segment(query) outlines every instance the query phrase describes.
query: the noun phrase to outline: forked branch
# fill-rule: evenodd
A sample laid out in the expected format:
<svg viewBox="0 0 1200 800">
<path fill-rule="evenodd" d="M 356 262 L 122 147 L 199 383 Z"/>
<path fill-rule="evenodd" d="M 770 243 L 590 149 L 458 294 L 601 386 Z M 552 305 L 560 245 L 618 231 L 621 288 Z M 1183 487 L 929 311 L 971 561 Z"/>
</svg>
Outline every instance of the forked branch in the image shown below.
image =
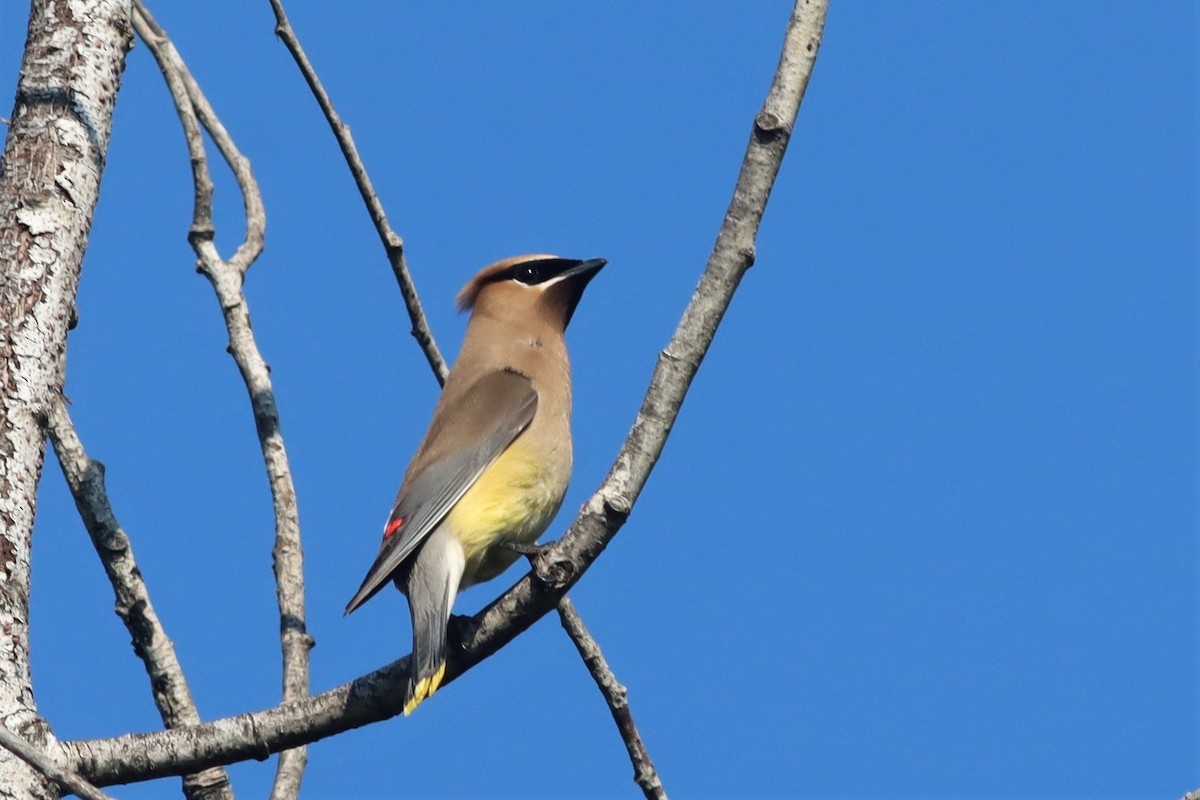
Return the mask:
<svg viewBox="0 0 1200 800">
<path fill-rule="evenodd" d="M 331 127 L 387 252 L 412 324 L 412 334 L 422 349 L 439 383 L 444 383 L 447 370 L 423 311 L 415 285 L 407 268 L 401 238 L 392 230 L 347 126 L 342 122 L 287 17 L 280 0 L 269 0 L 276 17 L 276 31 L 292 55 Z M 650 797 L 666 797 L 628 709 L 627 701 L 622 697 L 624 717 L 617 725 L 633 761 L 636 779 Z M 599 647 L 587 632 L 582 620 L 571 608 L 577 625 L 569 626 L 564 615 L 564 626 L 583 658 L 583 662 L 602 691 L 608 685 L 619 686 L 601 657 L 597 659 L 589 658 L 585 651 L 599 653 Z M 616 714 L 612 699 L 606 692 L 605 699 Z"/>
<path fill-rule="evenodd" d="M 112 800 L 114 799 L 91 784 L 78 774 L 57 764 L 44 752 L 0 724 L 0 745 L 36 769 L 64 790 L 73 793 L 83 800 Z"/>
<path fill-rule="evenodd" d="M 116 612 L 130 634 L 135 654 L 141 659 L 148 675 L 155 704 L 166 728 L 200 724 L 201 720 L 173 644 L 156 613 L 142 574 L 136 563 L 130 540 L 116 518 L 106 491 L 104 465 L 89 458 L 69 416 L 65 398 L 60 394 L 52 402 L 47 414 L 48 432 L 58 461 L 82 519 L 114 591 Z M 183 791 L 188 800 L 232 800 L 233 794 L 227 773 L 219 766 L 183 776 Z"/>
<path fill-rule="evenodd" d="M 608 475 L 560 541 L 545 548 L 541 564 L 475 617 L 478 626 L 466 641 L 453 643 L 446 679 L 448 683 L 502 647 L 551 610 L 604 549 L 623 524 L 662 451 L 685 395 L 744 273 L 753 264 L 757 230 L 791 133 L 820 46 L 827 0 L 798 0 L 791 16 L 779 65 L 763 108 L 756 117 L 732 199 L 701 280 L 671 340 L 660 356 L 639 414 Z M 407 657 L 360 679 L 322 694 L 287 703 L 265 711 L 228 718 L 194 728 L 62 744 L 76 770 L 98 784 L 154 778 L 279 751 L 401 713 Z"/>
<path fill-rule="evenodd" d="M 228 350 L 232 354 L 247 388 L 270 487 L 275 519 L 274 570 L 279 611 L 283 669 L 283 700 L 289 702 L 309 695 L 309 653 L 314 643 L 307 631 L 304 598 L 303 558 L 296 496 L 268 366 L 256 345 L 243 286 L 246 272 L 261 253 L 265 229 L 265 214 L 259 189 L 247 159 L 239 151 L 173 45 L 140 0 L 135 0 L 135 27 L 153 53 L 164 76 L 183 125 L 192 165 L 194 188 L 194 211 L 189 240 L 198 258 L 198 269 L 214 287 L 229 336 Z M 222 259 L 215 245 L 212 212 L 213 190 L 201 128 L 207 131 L 233 172 L 242 195 L 246 221 L 246 235 L 230 259 Z M 307 755 L 302 746 L 280 754 L 271 800 L 285 800 L 298 797 Z"/>
</svg>

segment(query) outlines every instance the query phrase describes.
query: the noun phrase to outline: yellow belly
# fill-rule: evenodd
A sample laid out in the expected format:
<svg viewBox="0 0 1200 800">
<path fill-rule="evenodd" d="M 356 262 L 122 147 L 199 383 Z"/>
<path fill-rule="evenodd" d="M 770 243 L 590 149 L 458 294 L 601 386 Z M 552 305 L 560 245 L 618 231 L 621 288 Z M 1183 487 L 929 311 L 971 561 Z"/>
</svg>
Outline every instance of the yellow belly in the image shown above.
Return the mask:
<svg viewBox="0 0 1200 800">
<path fill-rule="evenodd" d="M 539 537 L 559 510 L 569 478 L 569 469 L 554 469 L 542 453 L 536 453 L 519 440 L 511 445 L 483 474 L 450 511 L 445 520 L 463 548 L 465 565 L 460 589 L 496 577 L 517 559 L 517 553 L 495 546 L 504 541 L 531 543 Z"/>
</svg>

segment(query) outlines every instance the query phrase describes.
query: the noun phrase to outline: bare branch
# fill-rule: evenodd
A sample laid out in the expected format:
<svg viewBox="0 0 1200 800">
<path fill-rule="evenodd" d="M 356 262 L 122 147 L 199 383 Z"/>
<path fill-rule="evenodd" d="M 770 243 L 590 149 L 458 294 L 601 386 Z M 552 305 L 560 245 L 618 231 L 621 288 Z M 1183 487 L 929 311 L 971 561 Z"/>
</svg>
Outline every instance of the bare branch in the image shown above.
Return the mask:
<svg viewBox="0 0 1200 800">
<path fill-rule="evenodd" d="M 269 0 L 277 20 L 276 33 L 283 41 L 296 62 L 332 129 L 387 253 L 407 308 L 412 324 L 411 333 L 424 353 L 439 384 L 444 384 L 447 373 L 447 367 L 439 351 L 420 303 L 419 296 L 406 264 L 402 239 L 391 229 L 384 210 L 355 145 L 349 127 L 343 123 L 292 27 L 280 0 Z"/>
<path fill-rule="evenodd" d="M 404 688 L 408 675 L 408 656 L 389 665 L 327 692 L 286 703 L 269 710 L 226 718 L 194 728 L 61 743 L 60 748 L 77 770 L 99 785 L 155 779 L 215 763 L 227 764 L 250 759 L 263 760 L 275 752 L 305 744 L 351 729 L 401 714 Z"/>
<path fill-rule="evenodd" d="M 405 261 L 402 240 L 390 227 L 380 201 L 354 143 L 349 127 L 342 122 L 296 35 L 282 6 L 281 0 L 269 0 L 277 20 L 276 31 L 292 55 L 327 119 L 334 133 L 386 250 L 412 322 L 412 334 L 422 349 L 439 383 L 444 383 L 447 369 L 427 322 L 415 287 Z M 586 632 L 581 619 L 575 614 L 579 628 L 592 644 L 599 655 L 599 648 Z M 654 781 L 659 781 L 646 755 L 645 762 Z M 648 784 L 642 783 L 643 771 L 638 770 L 638 779 L 644 790 Z M 582 655 L 583 650 L 579 640 L 574 640 Z M 625 740 L 632 756 L 634 752 L 628 739 Z M 634 727 L 632 734 L 635 738 L 638 733 Z M 593 675 L 599 683 L 599 678 L 593 670 Z M 626 714 L 631 726 L 633 719 Z M 659 795 L 664 796 L 658 783 Z M 592 668 L 585 655 L 585 663 Z M 635 770 L 639 763 L 635 758 Z"/>
<path fill-rule="evenodd" d="M 116 613 L 130 633 L 135 654 L 142 660 L 149 678 L 154 701 L 167 728 L 199 724 L 201 720 L 171 639 L 167 636 L 153 606 L 141 572 L 137 566 L 129 539 L 115 517 L 106 492 L 104 465 L 88 457 L 70 419 L 65 400 L 60 394 L 52 403 L 47 415 L 49 432 L 56 455 L 81 517 L 113 587 Z M 195 800 L 232 800 L 233 793 L 225 770 L 217 767 L 184 777 L 184 795 Z"/>
<path fill-rule="evenodd" d="M 135 0 L 135 26 L 153 53 L 167 81 L 185 131 L 192 162 L 195 194 L 193 222 L 189 239 L 198 257 L 198 270 L 213 284 L 229 336 L 229 349 L 247 386 L 270 487 L 276 524 L 273 559 L 279 609 L 283 670 L 283 700 L 288 701 L 309 695 L 309 653 L 314 643 L 305 622 L 303 560 L 296 496 L 269 370 L 256 344 L 243 287 L 245 273 L 262 250 L 265 227 L 265 214 L 258 186 L 247 159 L 242 156 L 169 39 L 140 0 Z M 233 171 L 242 194 L 246 218 L 246 236 L 230 260 L 222 260 L 215 246 L 212 216 L 212 187 L 203 140 L 199 132 L 202 124 Z M 303 747 L 280 754 L 272 796 L 277 800 L 298 797 L 307 755 Z"/>
<path fill-rule="evenodd" d="M 112 798 L 88 782 L 77 773 L 59 766 L 44 752 L 0 724 L 0 744 L 64 789 L 73 793 L 84 800 L 114 800 Z"/>
<path fill-rule="evenodd" d="M 136 30 L 153 54 L 164 76 L 183 125 L 191 158 L 195 188 L 193 222 L 190 239 L 200 258 L 202 268 L 205 262 L 221 262 L 213 242 L 212 201 L 213 191 L 201 129 L 207 130 L 233 172 L 242 195 L 246 222 L 245 238 L 228 262 L 243 274 L 262 252 L 265 229 L 265 213 L 259 189 L 247 159 L 242 155 L 223 126 L 178 52 L 164 30 L 160 27 L 141 0 L 134 0 L 135 13 L 133 17 Z"/>
<path fill-rule="evenodd" d="M 666 800 L 667 796 L 637 728 L 628 704 L 626 687 L 619 683 L 606 661 L 597 643 L 587 629 L 570 599 L 564 596 L 557 607 L 562 627 L 566 630 L 606 701 L 625 745 L 634 769 L 634 780 L 640 787 L 648 800 Z"/>
<path fill-rule="evenodd" d="M 780 61 L 762 111 L 757 115 L 731 201 L 704 272 L 676 330 L 658 360 L 639 414 L 609 473 L 560 541 L 543 548 L 536 568 L 475 617 L 479 625 L 470 639 L 453 648 L 443 685 L 505 645 L 551 609 L 599 555 L 622 526 L 663 449 L 686 393 L 741 279 L 752 264 L 758 227 L 784 154 L 819 49 L 828 0 L 797 0 L 789 22 Z"/>
<path fill-rule="evenodd" d="M 448 683 L 504 646 L 554 607 L 602 551 L 623 524 L 663 448 L 682 401 L 743 274 L 751 266 L 758 225 L 780 166 L 819 47 L 827 5 L 826 0 L 798 0 L 789 23 L 780 62 L 762 111 L 757 116 L 732 199 L 700 283 L 667 348 L 661 353 L 639 415 L 607 477 L 560 541 L 544 548 L 535 568 L 479 614 L 464 635 L 458 627 L 451 631 L 450 659 L 444 683 Z M 98 784 L 149 779 L 213 764 L 256 758 L 399 714 L 408 667 L 408 656 L 375 672 L 330 691 L 264 711 L 228 718 L 194 728 L 65 743 L 61 746 L 78 770 Z"/>
<path fill-rule="evenodd" d="M 407 265 L 402 238 L 391 228 L 383 208 L 356 147 L 349 127 L 341 120 L 292 28 L 283 8 L 281 0 L 269 0 L 276 17 L 276 33 L 282 40 L 296 62 L 331 127 L 384 247 L 403 298 L 412 324 L 411 333 L 421 348 L 439 384 L 444 384 L 448 369 L 430 329 Z"/>
</svg>

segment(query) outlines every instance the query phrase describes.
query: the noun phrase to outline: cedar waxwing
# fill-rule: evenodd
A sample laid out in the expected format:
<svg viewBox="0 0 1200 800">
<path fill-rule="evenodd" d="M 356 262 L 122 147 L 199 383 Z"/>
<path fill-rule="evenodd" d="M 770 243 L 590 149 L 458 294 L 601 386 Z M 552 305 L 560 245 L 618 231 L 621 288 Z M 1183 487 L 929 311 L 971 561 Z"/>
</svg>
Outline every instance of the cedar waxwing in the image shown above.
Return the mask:
<svg viewBox="0 0 1200 800">
<path fill-rule="evenodd" d="M 412 620 L 413 645 L 404 711 L 406 716 L 438 689 L 445 671 L 447 626 L 456 594 L 464 588 L 496 577 L 516 560 L 519 553 L 504 544 L 532 545 L 560 509 L 572 468 L 570 365 L 563 335 L 586 285 L 607 262 L 602 259 L 579 261 L 548 255 L 526 255 L 503 260 L 483 269 L 458 293 L 458 307 L 472 312 L 459 356 L 449 373 L 429 427 L 405 473 L 392 511 L 384 528 L 381 549 L 362 584 L 345 609 L 349 614 L 391 581 L 407 596 Z"/>
</svg>

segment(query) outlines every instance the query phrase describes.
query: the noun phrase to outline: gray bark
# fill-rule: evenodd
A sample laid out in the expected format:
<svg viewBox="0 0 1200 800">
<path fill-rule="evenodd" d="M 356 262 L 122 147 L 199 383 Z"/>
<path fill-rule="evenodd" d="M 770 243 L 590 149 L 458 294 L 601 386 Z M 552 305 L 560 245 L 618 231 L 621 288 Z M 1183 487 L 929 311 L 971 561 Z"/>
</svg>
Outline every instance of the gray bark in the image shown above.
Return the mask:
<svg viewBox="0 0 1200 800">
<path fill-rule="evenodd" d="M 201 720 L 172 642 L 158 617 L 145 582 L 135 560 L 131 542 L 115 516 L 107 495 L 104 465 L 89 458 L 70 419 L 65 398 L 59 396 L 51 405 L 47 413 L 48 431 L 59 463 L 83 521 L 112 586 L 115 597 L 114 610 L 130 634 L 134 651 L 145 667 L 154 701 L 167 728 L 199 724 Z M 234 800 L 227 773 L 222 768 L 212 768 L 183 777 L 183 792 L 186 800 Z"/>
<path fill-rule="evenodd" d="M 184 773 L 219 763 L 258 758 L 397 713 L 395 688 L 407 673 L 407 658 L 325 694 L 291 701 L 270 710 L 192 727 L 114 739 L 65 743 L 57 747 L 36 714 L 28 678 L 27 624 L 29 531 L 32 527 L 33 499 L 44 446 L 38 422 L 62 382 L 65 334 L 108 137 L 112 104 L 129 39 L 128 6 L 119 0 L 34 0 L 34 17 L 41 13 L 45 42 L 33 57 L 37 18 L 32 25 L 27 63 L 67 49 L 66 65 L 44 71 L 46 80 L 60 84 L 19 93 L 9 149 L 19 128 L 72 151 L 26 156 L 25 195 L 7 186 L 14 176 L 7 150 L 0 180 L 0 318 L 0 388 L 6 424 L 0 443 L 0 621 L 7 635 L 0 643 L 0 719 L 61 762 L 101 784 Z M 733 198 L 702 279 L 672 340 L 663 351 L 639 415 L 607 478 L 561 541 L 543 549 L 533 571 L 453 636 L 462 646 L 454 648 L 445 683 L 492 654 L 556 605 L 621 527 L 662 450 L 681 404 L 741 277 L 754 261 L 754 240 L 819 46 L 825 11 L 824 0 L 797 0 L 775 81 L 754 126 Z M 0 797 L 55 797 L 58 790 L 12 759 L 0 761 Z M 200 249 L 212 244 L 206 230 L 192 230 Z M 87 29 L 105 18 L 116 36 Z M 71 158 L 91 162 L 92 172 L 72 166 Z M 90 76 L 103 85 L 76 88 Z M 31 106 L 46 115 L 39 126 Z"/>
<path fill-rule="evenodd" d="M 753 263 L 756 233 L 784 154 L 821 43 L 827 0 L 797 0 L 789 23 L 777 72 L 763 107 L 755 120 L 734 193 L 701 280 L 669 344 L 661 353 L 640 412 L 607 477 L 561 540 L 543 548 L 535 559 L 535 569 L 467 623 L 454 626 L 444 686 L 497 651 L 555 607 L 621 528 L 663 449 L 685 395 L 743 275 Z M 266 756 L 401 713 L 402 683 L 408 676 L 408 656 L 379 670 L 324 693 L 259 712 L 226 718 L 192 728 L 63 743 L 68 763 L 98 785 L 152 779 L 204 767 Z"/>
<path fill-rule="evenodd" d="M 159 63 L 183 127 L 192 165 L 194 192 L 193 220 L 188 238 L 197 256 L 197 270 L 209 280 L 216 293 L 229 337 L 228 351 L 233 356 L 247 388 L 269 482 L 276 522 L 273 561 L 279 610 L 283 673 L 283 698 L 286 702 L 309 694 L 309 652 L 315 643 L 307 630 L 304 597 L 303 558 L 297 500 L 269 369 L 254 338 L 248 303 L 243 290 L 246 272 L 263 251 L 266 219 L 262 196 L 248 160 L 241 154 L 172 42 L 141 0 L 135 0 L 134 26 Z M 246 235 L 228 260 L 222 258 L 214 242 L 213 189 L 202 131 L 207 131 L 233 173 L 241 192 L 246 220 Z M 298 796 L 307 760 L 306 749 L 300 746 L 280 753 L 271 800 L 292 800 Z"/>
<path fill-rule="evenodd" d="M 4 422 L 0 434 L 0 631 L 0 723 L 41 750 L 54 744 L 48 726 L 37 715 L 30 680 L 28 643 L 29 567 L 36 490 L 44 457 L 43 415 L 64 381 L 66 334 L 74 315 L 75 294 L 98 192 L 120 78 L 132 39 L 128 0 L 34 0 L 17 93 L 0 170 L 0 413 Z M 5 751 L 0 754 L 0 798 L 56 797 L 59 790 L 23 761 Z"/>
</svg>

